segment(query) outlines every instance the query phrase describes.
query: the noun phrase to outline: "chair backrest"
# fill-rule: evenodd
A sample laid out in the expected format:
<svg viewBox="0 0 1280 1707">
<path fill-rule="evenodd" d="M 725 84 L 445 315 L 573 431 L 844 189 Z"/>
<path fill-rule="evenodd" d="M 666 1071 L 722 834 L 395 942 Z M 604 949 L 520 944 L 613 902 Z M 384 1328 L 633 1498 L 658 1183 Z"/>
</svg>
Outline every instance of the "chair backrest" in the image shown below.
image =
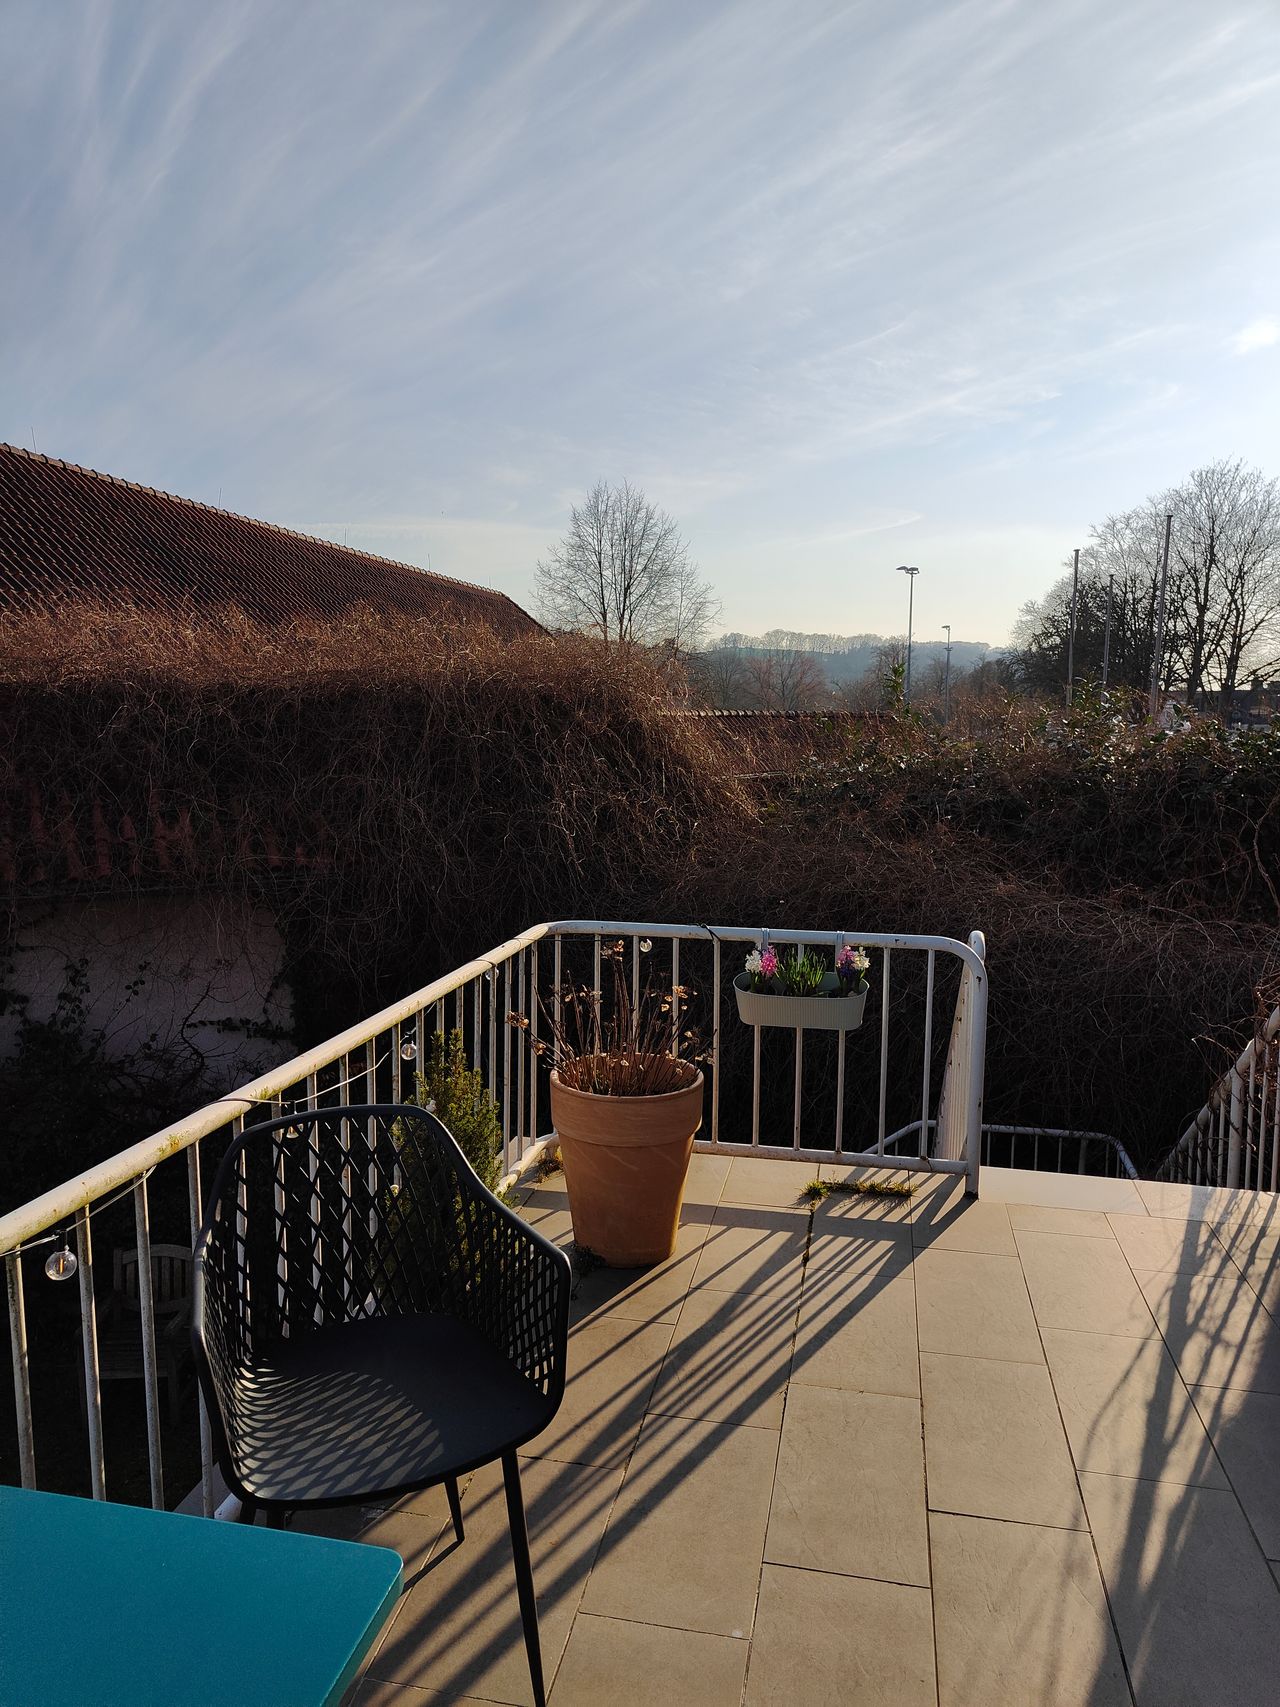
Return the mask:
<svg viewBox="0 0 1280 1707">
<path fill-rule="evenodd" d="M 150 1247 L 153 1310 L 157 1318 L 168 1318 L 181 1314 L 187 1309 L 192 1289 L 193 1253 L 183 1245 L 154 1243 Z M 126 1309 L 140 1313 L 139 1282 L 139 1252 L 137 1248 L 117 1248 L 114 1254 L 113 1290 L 116 1300 Z"/>
<path fill-rule="evenodd" d="M 229 1147 L 211 1188 L 195 1255 L 196 1331 L 212 1364 L 227 1372 L 251 1366 L 269 1344 L 332 1324 L 372 1317 L 434 1312 L 461 1315 L 480 1236 L 475 1200 L 488 1196 L 440 1120 L 417 1107 L 365 1106 L 320 1109 L 249 1127 Z"/>
</svg>

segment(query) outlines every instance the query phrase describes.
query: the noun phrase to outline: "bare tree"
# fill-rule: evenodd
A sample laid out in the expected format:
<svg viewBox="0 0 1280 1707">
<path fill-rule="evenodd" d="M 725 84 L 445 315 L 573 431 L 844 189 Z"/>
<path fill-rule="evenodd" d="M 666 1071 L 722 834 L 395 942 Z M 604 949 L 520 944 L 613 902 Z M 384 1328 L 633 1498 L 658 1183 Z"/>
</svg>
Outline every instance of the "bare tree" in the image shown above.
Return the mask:
<svg viewBox="0 0 1280 1707">
<path fill-rule="evenodd" d="M 1078 678 L 1099 675 L 1107 625 L 1108 588 L 1111 608 L 1108 677 L 1110 684 L 1141 690 L 1150 679 L 1164 514 L 1174 514 L 1165 641 L 1160 662 L 1160 685 L 1167 691 L 1195 697 L 1218 692 L 1227 703 L 1244 673 L 1272 669 L 1280 656 L 1280 483 L 1239 462 L 1221 461 L 1193 472 L 1182 484 L 1092 528 L 1090 544 L 1082 553 L 1074 654 Z M 1038 692 L 1057 693 L 1065 683 L 1071 578 L 1064 574 L 1043 599 L 1026 605 L 1014 633 L 1023 684 Z"/>
<path fill-rule="evenodd" d="M 753 709 L 780 712 L 790 712 L 815 709 L 831 701 L 831 693 L 824 671 L 809 653 L 775 647 L 767 652 L 750 655 L 745 659 L 747 704 Z"/>
<path fill-rule="evenodd" d="M 706 708 L 721 710 L 747 709 L 749 701 L 749 678 L 744 656 L 735 646 L 718 643 L 690 656 L 688 667 L 690 683 L 695 698 Z"/>
<path fill-rule="evenodd" d="M 571 513 L 569 532 L 536 568 L 537 607 L 547 625 L 595 634 L 608 645 L 667 644 L 682 653 L 694 649 L 719 610 L 709 587 L 702 582 L 674 520 L 629 483 L 614 488 L 601 480 Z"/>
</svg>

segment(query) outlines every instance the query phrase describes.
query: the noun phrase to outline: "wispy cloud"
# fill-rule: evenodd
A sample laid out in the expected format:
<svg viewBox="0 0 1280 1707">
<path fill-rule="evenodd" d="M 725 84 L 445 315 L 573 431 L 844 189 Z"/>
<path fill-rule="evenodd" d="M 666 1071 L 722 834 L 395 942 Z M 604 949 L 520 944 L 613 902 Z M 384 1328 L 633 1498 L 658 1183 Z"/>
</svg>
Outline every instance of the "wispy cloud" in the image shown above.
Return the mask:
<svg viewBox="0 0 1280 1707">
<path fill-rule="evenodd" d="M 1268 315 L 1251 321 L 1236 334 L 1233 340 L 1233 346 L 1237 354 L 1245 355 L 1280 343 L 1280 319 Z"/>
<path fill-rule="evenodd" d="M 1274 122 L 1280 31 L 1274 0 L 1235 0 L 1228 23 L 1206 22 L 1203 0 L 918 0 L 798 0 L 784 11 L 772 0 L 567 0 L 553 7 L 315 7 L 247 0 L 192 11 L 157 0 L 9 0 L 0 70 L 1 434 L 95 465 L 293 525 L 336 515 L 351 541 L 522 590 L 573 501 L 598 477 L 635 479 L 676 514 L 703 564 L 715 566 L 730 627 L 792 626 L 790 606 L 835 589 L 867 601 L 835 626 L 877 626 L 879 526 L 926 515 L 934 536 L 1007 537 L 970 595 L 993 640 L 1055 562 L 1038 566 L 1027 546 L 1048 517 L 1102 515 L 1223 449 L 1266 456 L 1266 364 L 1223 360 L 1277 341 L 1256 286 L 1280 268 L 1280 138 Z M 1234 423 L 1229 445 L 1205 439 L 1217 420 Z"/>
</svg>

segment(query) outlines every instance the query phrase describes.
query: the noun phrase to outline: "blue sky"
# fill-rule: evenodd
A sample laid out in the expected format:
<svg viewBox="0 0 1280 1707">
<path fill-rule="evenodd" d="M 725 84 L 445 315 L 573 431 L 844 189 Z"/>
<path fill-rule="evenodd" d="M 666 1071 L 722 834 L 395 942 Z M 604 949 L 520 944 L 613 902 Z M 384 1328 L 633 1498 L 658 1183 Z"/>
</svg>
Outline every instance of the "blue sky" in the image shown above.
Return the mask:
<svg viewBox="0 0 1280 1707">
<path fill-rule="evenodd" d="M 1280 9 L 1275 0 L 930 0 L 535 3 L 208 4 L 4 0 L 0 101 L 0 437 L 139 481 L 529 596 L 533 566 L 594 480 L 631 478 L 677 516 L 734 629 L 902 630 L 906 561 L 918 564 L 916 631 L 1000 642 L 1023 601 L 1043 590 L 1089 523 L 1220 455 L 1240 455 L 1280 474 Z"/>
</svg>

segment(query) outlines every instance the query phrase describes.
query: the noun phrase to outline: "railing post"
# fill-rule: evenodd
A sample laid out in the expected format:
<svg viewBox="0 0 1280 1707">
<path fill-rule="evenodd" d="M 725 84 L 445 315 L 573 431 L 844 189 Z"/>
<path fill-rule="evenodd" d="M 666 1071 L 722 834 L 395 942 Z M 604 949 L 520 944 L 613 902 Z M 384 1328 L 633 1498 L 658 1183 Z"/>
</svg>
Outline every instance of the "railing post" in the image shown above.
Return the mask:
<svg viewBox="0 0 1280 1707">
<path fill-rule="evenodd" d="M 1242 1123 L 1243 1077 L 1237 1067 L 1232 1069 L 1229 1117 L 1228 1148 L 1225 1180 L 1221 1182 L 1229 1189 L 1238 1188 L 1240 1183 L 1242 1152 Z"/>
<path fill-rule="evenodd" d="M 5 1257 L 6 1265 L 11 1347 L 21 1483 L 24 1488 L 34 1488 L 36 1484 L 33 1420 L 32 1416 L 27 1338 L 20 1252 L 8 1252 Z"/>
<path fill-rule="evenodd" d="M 973 931 L 969 939 L 969 946 L 983 963 L 982 971 L 966 968 L 969 984 L 968 1016 L 970 1027 L 968 1058 L 966 1128 L 967 1158 L 966 1195 L 977 1197 L 979 1193 L 984 1083 L 987 997 L 987 979 L 985 969 L 985 939 L 981 931 Z"/>
</svg>

